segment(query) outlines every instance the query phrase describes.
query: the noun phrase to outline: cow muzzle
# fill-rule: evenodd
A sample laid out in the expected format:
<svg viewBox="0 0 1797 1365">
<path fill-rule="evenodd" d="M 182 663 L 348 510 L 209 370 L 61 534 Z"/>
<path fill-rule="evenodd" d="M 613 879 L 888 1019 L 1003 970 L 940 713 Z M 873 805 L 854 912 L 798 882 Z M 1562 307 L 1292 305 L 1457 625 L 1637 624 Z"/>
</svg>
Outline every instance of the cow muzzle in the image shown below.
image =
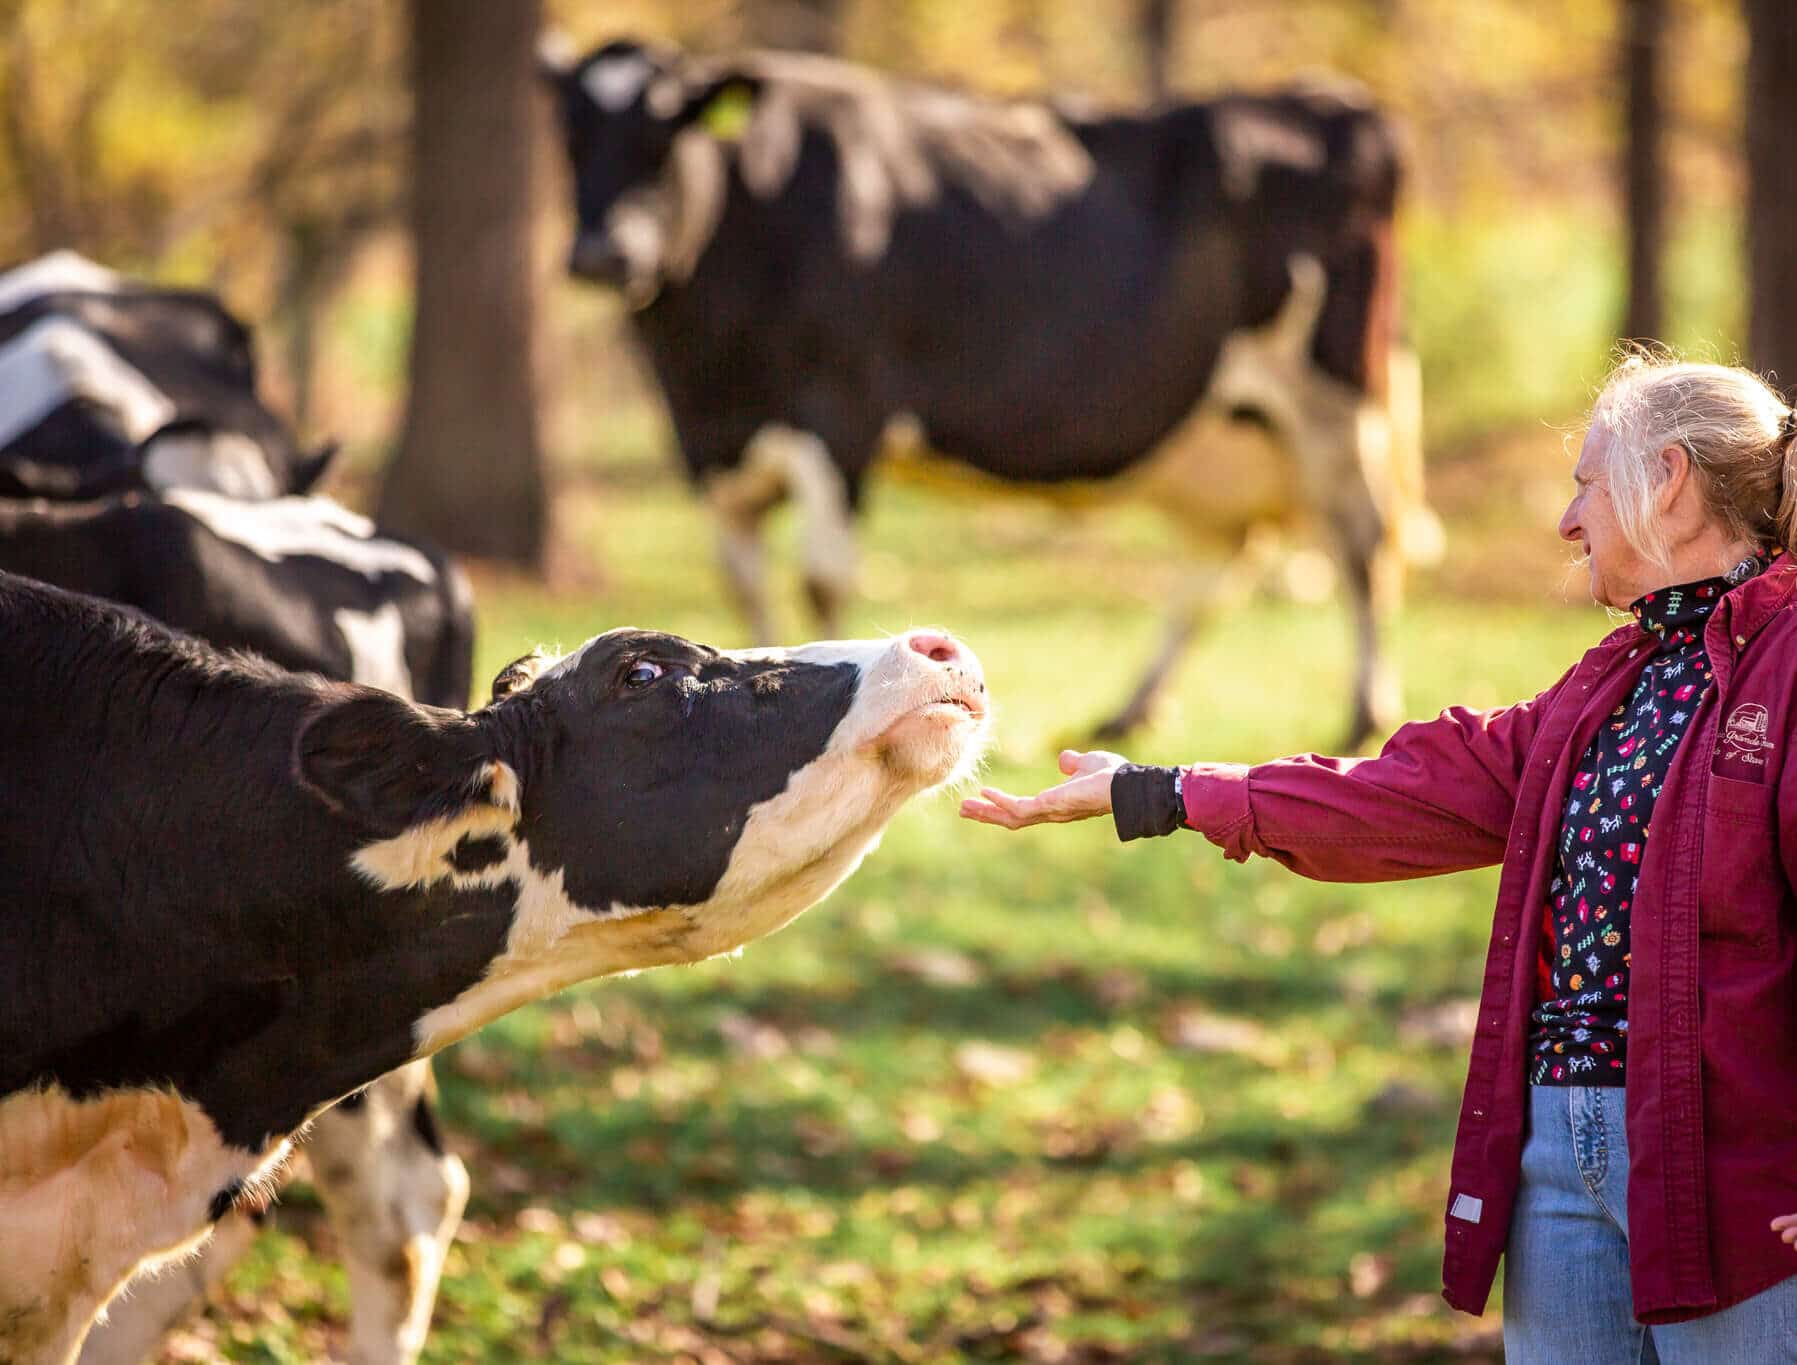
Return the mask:
<svg viewBox="0 0 1797 1365">
<path fill-rule="evenodd" d="M 972 651 L 948 632 L 922 628 L 898 635 L 868 670 L 863 685 L 876 700 L 871 749 L 891 768 L 906 772 L 925 787 L 953 781 L 971 772 L 982 756 L 988 734 L 990 711 L 983 669 Z"/>
</svg>

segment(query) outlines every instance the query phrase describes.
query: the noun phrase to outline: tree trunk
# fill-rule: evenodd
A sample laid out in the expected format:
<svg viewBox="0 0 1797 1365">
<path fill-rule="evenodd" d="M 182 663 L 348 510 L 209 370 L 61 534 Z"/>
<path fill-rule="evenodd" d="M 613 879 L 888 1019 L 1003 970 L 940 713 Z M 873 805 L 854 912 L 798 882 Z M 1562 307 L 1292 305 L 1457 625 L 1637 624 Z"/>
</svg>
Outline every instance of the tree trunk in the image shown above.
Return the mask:
<svg viewBox="0 0 1797 1365">
<path fill-rule="evenodd" d="M 1663 331 L 1662 272 L 1665 243 L 1665 199 L 1662 150 L 1664 119 L 1660 74 L 1667 13 L 1666 0 L 1626 0 L 1621 15 L 1621 63 L 1625 96 L 1624 160 L 1625 224 L 1628 257 L 1627 302 L 1620 335 L 1634 340 L 1659 339 Z"/>
<path fill-rule="evenodd" d="M 1169 67 L 1176 7 L 1175 0 L 1141 0 L 1137 29 L 1144 67 L 1144 77 L 1147 99 L 1154 104 L 1164 103 L 1169 93 Z"/>
<path fill-rule="evenodd" d="M 421 535 L 455 551 L 535 565 L 543 558 L 547 508 L 535 399 L 531 241 L 534 144 L 534 54 L 541 0 L 411 0 L 414 98 L 412 213 L 416 257 L 415 312 L 410 351 L 410 386 L 401 445 L 388 470 L 379 508 L 379 520 L 391 529 Z"/>
<path fill-rule="evenodd" d="M 1749 360 L 1754 367 L 1775 372 L 1780 386 L 1788 390 L 1797 379 L 1797 174 L 1792 173 L 1797 146 L 1791 135 L 1793 117 L 1797 115 L 1797 9 L 1786 0 L 1745 0 L 1749 36 L 1745 108 L 1746 145 L 1748 169 L 1747 236 L 1749 276 Z"/>
</svg>

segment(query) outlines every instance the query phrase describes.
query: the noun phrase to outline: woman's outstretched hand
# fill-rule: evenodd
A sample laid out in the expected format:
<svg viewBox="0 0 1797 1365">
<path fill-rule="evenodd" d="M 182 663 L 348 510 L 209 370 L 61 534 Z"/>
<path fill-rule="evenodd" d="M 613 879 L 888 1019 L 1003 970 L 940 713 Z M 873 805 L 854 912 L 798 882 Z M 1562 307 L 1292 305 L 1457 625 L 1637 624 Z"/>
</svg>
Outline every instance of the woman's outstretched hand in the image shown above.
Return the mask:
<svg viewBox="0 0 1797 1365">
<path fill-rule="evenodd" d="M 1780 1234 L 1782 1240 L 1788 1245 L 1797 1246 L 1797 1213 L 1778 1217 L 1773 1219 L 1770 1226 L 1772 1230 Z"/>
<path fill-rule="evenodd" d="M 1032 796 L 1018 797 L 994 788 L 983 788 L 980 797 L 964 799 L 960 811 L 962 817 L 1015 830 L 1042 823 L 1065 823 L 1109 814 L 1112 810 L 1111 787 L 1114 771 L 1129 760 L 1113 752 L 1064 750 L 1059 756 L 1060 768 L 1070 779 Z"/>
</svg>

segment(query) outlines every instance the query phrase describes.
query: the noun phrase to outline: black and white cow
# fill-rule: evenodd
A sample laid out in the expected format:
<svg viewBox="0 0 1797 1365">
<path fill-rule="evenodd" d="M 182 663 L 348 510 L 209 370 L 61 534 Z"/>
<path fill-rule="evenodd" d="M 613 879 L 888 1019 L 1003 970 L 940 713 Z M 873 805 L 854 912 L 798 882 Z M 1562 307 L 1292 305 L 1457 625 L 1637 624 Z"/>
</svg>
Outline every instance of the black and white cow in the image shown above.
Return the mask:
<svg viewBox="0 0 1797 1365">
<path fill-rule="evenodd" d="M 465 706 L 470 694 L 473 640 L 472 594 L 461 570 L 432 546 L 379 534 L 371 522 L 327 499 L 310 496 L 244 501 L 195 489 L 174 489 L 158 497 L 133 494 L 80 503 L 0 499 L 0 569 L 112 600 L 222 648 L 251 650 L 282 666 L 369 685 L 438 706 Z"/>
<path fill-rule="evenodd" d="M 327 466 L 335 447 L 302 453 L 287 426 L 258 399 L 253 344 L 248 329 L 206 292 L 156 288 L 134 281 L 68 251 L 59 251 L 0 274 L 0 495 L 79 499 L 131 488 L 197 487 L 248 499 L 307 492 Z"/>
<path fill-rule="evenodd" d="M 115 601 L 216 645 L 252 650 L 285 667 L 375 686 L 434 705 L 464 707 L 469 699 L 474 631 L 470 590 L 460 570 L 433 548 L 376 534 L 371 523 L 322 498 L 290 498 L 245 503 L 194 490 L 174 490 L 159 499 L 134 493 L 87 504 L 0 500 L 0 568 Z M 401 1068 L 318 1118 L 305 1145 L 316 1183 L 344 1253 L 351 1289 L 351 1359 L 354 1365 L 406 1365 L 422 1348 L 440 1271 L 469 1190 L 461 1161 L 442 1147 L 431 1110 L 429 1063 Z M 168 1326 L 228 1270 L 256 1233 L 250 1213 L 237 1213 L 219 1231 L 202 1254 L 171 1273 L 132 1287 L 83 1347 L 82 1365 L 124 1365 L 142 1359 Z"/>
<path fill-rule="evenodd" d="M 601 634 L 561 661 L 513 666 L 481 712 L 436 708 L 221 653 L 93 599 L 0 573 L 0 755 L 0 1187 L 0 1359 L 34 1362 L 72 1357 L 96 1309 L 142 1265 L 177 1254 L 281 1162 L 291 1134 L 322 1107 L 522 1004 L 589 977 L 722 954 L 785 924 L 852 872 L 906 798 L 967 773 L 986 733 L 980 665 L 952 636 L 919 630 L 890 639 L 725 654 L 669 635 L 628 629 Z"/>
<path fill-rule="evenodd" d="M 1044 104 L 991 102 L 809 55 L 756 53 L 714 60 L 617 40 L 573 64 L 549 62 L 573 170 L 578 232 L 569 264 L 575 275 L 620 287 L 665 397 L 684 462 L 719 516 L 723 563 L 758 637 L 767 637 L 758 524 L 771 506 L 791 494 L 806 517 L 805 582 L 827 628 L 853 580 L 852 525 L 869 466 L 895 420 L 945 456 L 1010 481 L 1111 480 L 1136 469 L 1194 412 L 1256 416 L 1282 438 L 1292 475 L 1271 485 L 1287 505 L 1240 507 L 1201 464 L 1198 477 L 1224 496 L 1186 498 L 1184 510 L 1239 545 L 1262 515 L 1321 521 L 1337 553 L 1359 633 L 1353 733 L 1357 741 L 1396 708 L 1395 684 L 1379 655 L 1376 613 L 1400 581 L 1399 531 L 1424 542 L 1434 524 L 1421 503 L 1415 358 L 1397 343 L 1392 219 L 1401 171 L 1391 127 L 1357 96 L 1321 90 L 1225 98 L 1132 115 L 1079 117 Z M 1198 620 L 1191 603 L 1176 613 L 1162 658 L 1111 730 L 1135 723 Z"/>
</svg>

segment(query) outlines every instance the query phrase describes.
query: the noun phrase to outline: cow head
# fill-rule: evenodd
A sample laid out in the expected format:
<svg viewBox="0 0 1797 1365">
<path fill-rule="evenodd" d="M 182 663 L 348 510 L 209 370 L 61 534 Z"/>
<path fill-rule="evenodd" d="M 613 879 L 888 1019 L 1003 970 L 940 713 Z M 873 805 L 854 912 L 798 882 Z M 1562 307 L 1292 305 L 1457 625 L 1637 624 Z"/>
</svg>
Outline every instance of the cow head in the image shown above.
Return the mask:
<svg viewBox="0 0 1797 1365">
<path fill-rule="evenodd" d="M 669 279 L 679 281 L 689 275 L 721 212 L 725 181 L 718 142 L 714 136 L 681 136 L 696 128 L 729 138 L 744 123 L 758 87 L 758 78 L 739 72 L 705 71 L 673 51 L 617 39 L 573 63 L 545 54 L 541 67 L 558 100 L 561 125 L 574 179 L 577 231 L 568 266 L 575 276 L 622 289 L 632 306 L 646 306 Z"/>
<path fill-rule="evenodd" d="M 566 977 L 711 956 L 778 927 L 824 895 L 855 867 L 906 798 L 963 776 L 977 762 L 987 727 L 982 669 L 966 647 L 938 631 L 912 631 L 886 641 L 829 642 L 786 649 L 721 652 L 669 635 L 625 628 L 601 634 L 562 660 L 524 660 L 501 674 L 494 703 L 472 715 L 421 707 L 366 689 L 344 688 L 306 725 L 295 758 L 301 780 L 357 827 L 356 869 L 384 888 L 515 886 L 518 899 L 507 959 L 522 962 L 576 934 L 589 940 L 585 966 Z M 629 958 L 612 952 L 621 931 L 636 935 Z"/>
</svg>

